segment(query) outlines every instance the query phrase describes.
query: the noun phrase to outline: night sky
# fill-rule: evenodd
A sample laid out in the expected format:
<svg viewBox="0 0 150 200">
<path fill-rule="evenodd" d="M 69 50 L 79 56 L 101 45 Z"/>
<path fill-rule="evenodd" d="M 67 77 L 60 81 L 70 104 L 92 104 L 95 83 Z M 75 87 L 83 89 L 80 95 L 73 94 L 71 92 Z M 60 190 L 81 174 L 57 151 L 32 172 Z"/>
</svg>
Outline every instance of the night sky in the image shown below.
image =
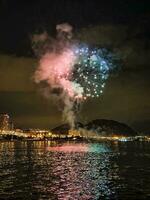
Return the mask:
<svg viewBox="0 0 150 200">
<path fill-rule="evenodd" d="M 116 51 L 121 56 L 121 69 L 108 80 L 103 95 L 97 99 L 91 99 L 83 104 L 79 119 L 80 121 L 87 122 L 93 119 L 100 118 L 111 119 L 126 123 L 130 125 L 138 131 L 148 132 L 150 129 L 150 52 L 150 30 L 149 26 L 150 20 L 150 2 L 145 0 L 140 1 L 134 0 L 101 0 L 97 1 L 93 0 L 32 0 L 28 1 L 14 0 L 0 0 L 0 22 L 1 26 L 0 35 L 0 113 L 9 113 L 16 126 L 24 128 L 32 127 L 43 128 L 51 128 L 61 123 L 61 113 L 53 102 L 44 98 L 33 81 L 33 74 L 38 64 L 32 48 L 31 39 L 32 35 L 46 31 L 54 37 L 56 33 L 55 28 L 56 25 L 64 22 L 70 23 L 74 28 L 74 38 L 91 45 L 96 45 Z"/>
</svg>

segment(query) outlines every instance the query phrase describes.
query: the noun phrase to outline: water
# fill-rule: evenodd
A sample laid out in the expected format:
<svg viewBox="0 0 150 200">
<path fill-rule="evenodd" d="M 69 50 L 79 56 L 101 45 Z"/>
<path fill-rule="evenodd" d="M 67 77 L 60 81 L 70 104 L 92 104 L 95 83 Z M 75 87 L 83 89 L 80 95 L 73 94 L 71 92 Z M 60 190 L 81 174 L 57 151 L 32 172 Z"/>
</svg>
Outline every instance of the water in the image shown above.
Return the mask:
<svg viewBox="0 0 150 200">
<path fill-rule="evenodd" d="M 44 199 L 49 200 L 81 200 L 118 199 L 122 200 L 139 199 L 150 199 L 150 143 L 146 142 L 103 142 L 99 143 L 75 142 L 70 142 L 30 141 L 18 141 L 4 142 L 0 141 L 0 200 L 4 199 L 9 200 L 13 199 L 20 200 L 24 199 L 31 200 L 40 200 Z"/>
</svg>

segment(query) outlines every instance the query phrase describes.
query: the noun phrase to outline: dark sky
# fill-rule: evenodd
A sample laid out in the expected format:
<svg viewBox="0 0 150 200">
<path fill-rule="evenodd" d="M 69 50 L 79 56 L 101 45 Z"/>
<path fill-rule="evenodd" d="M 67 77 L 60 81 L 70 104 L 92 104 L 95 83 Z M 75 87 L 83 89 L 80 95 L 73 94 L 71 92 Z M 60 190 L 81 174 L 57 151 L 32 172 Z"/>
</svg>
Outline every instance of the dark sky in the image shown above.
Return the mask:
<svg viewBox="0 0 150 200">
<path fill-rule="evenodd" d="M 51 36 L 55 36 L 55 26 L 60 23 L 67 22 L 71 24 L 74 28 L 74 38 L 92 45 L 98 45 L 103 47 L 107 47 L 120 53 L 122 60 L 122 67 L 120 71 L 108 80 L 104 94 L 98 99 L 92 99 L 84 104 L 79 118 L 83 121 L 88 121 L 92 119 L 99 118 L 114 119 L 128 124 L 140 131 L 150 131 L 150 66 L 149 62 L 150 58 L 150 31 L 149 27 L 150 19 L 150 5 L 149 1 L 127 0 L 101 0 L 97 1 L 91 0 L 32 0 L 28 1 L 14 0 L 0 0 L 0 22 L 1 26 L 0 39 L 0 113 L 8 112 L 17 126 L 24 127 L 34 127 L 49 128 L 53 127 L 61 122 L 61 113 L 51 100 L 46 100 L 40 93 L 37 86 L 33 83 L 32 78 L 34 71 L 38 64 L 33 52 L 30 39 L 33 34 L 47 31 Z"/>
</svg>

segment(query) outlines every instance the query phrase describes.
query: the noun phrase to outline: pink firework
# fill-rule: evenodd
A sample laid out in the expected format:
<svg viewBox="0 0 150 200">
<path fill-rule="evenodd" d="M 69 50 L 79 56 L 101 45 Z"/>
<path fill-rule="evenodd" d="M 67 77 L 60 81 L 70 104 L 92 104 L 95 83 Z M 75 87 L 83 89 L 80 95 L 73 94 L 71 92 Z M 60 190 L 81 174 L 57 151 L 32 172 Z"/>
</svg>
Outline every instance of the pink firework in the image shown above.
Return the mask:
<svg viewBox="0 0 150 200">
<path fill-rule="evenodd" d="M 34 75 L 34 79 L 37 84 L 42 82 L 47 83 L 48 87 L 46 86 L 43 91 L 47 97 L 51 96 L 56 99 L 57 105 L 61 107 L 63 114 L 63 119 L 69 123 L 71 129 L 74 129 L 75 125 L 76 118 L 76 114 L 75 109 L 77 109 L 75 105 L 79 103 L 80 101 L 84 100 L 84 94 L 83 96 L 84 91 L 82 86 L 73 79 L 73 74 L 75 65 L 78 61 L 78 56 L 74 50 L 74 46 L 71 41 L 72 33 L 72 28 L 69 24 L 65 23 L 64 24 L 60 24 L 56 26 L 57 34 L 56 40 L 54 39 L 49 40 L 49 35 L 45 34 L 40 35 L 33 38 L 35 43 L 35 47 L 37 44 L 37 49 L 35 48 L 35 51 L 41 51 L 41 58 L 39 61 L 39 65 Z M 59 105 L 60 103 L 60 99 L 63 104 Z M 45 42 L 49 42 L 45 46 Z M 42 54 L 46 49 L 46 53 Z M 39 50 L 38 48 L 39 44 Z"/>
<path fill-rule="evenodd" d="M 76 57 L 74 53 L 71 49 L 68 48 L 63 50 L 62 53 L 58 53 L 54 52 L 50 53 L 47 53 L 41 58 L 39 67 L 35 74 L 35 80 L 38 84 L 39 83 L 42 81 L 46 81 L 50 86 L 54 87 L 58 87 L 63 89 L 68 95 L 68 96 L 72 97 L 72 98 L 77 96 L 78 94 L 77 90 L 76 92 L 77 87 L 74 87 L 74 85 L 70 80 L 72 73 L 73 68 L 76 61 Z"/>
</svg>

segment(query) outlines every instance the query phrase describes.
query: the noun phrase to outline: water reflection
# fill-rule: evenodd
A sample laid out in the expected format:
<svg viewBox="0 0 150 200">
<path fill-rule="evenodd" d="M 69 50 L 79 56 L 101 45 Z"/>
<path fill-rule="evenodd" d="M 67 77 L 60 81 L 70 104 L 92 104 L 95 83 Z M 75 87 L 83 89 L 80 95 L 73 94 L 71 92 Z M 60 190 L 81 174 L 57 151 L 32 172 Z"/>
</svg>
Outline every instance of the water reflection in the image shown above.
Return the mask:
<svg viewBox="0 0 150 200">
<path fill-rule="evenodd" d="M 48 151 L 59 152 L 67 152 L 65 153 L 69 152 L 71 153 L 78 152 L 86 152 L 101 153 L 108 152 L 111 150 L 105 145 L 107 144 L 91 143 L 92 144 L 88 143 L 71 143 L 67 142 L 69 143 L 64 143 L 54 146 L 48 146 L 47 149 Z"/>
<path fill-rule="evenodd" d="M 111 186 L 111 182 L 110 178 L 111 174 L 110 158 L 111 156 L 109 147 L 105 144 L 69 144 L 65 143 L 64 145 L 47 148 L 53 152 L 49 155 L 53 155 L 52 158 L 53 158 L 52 165 L 53 174 L 57 177 L 56 180 L 53 180 L 51 190 L 57 195 L 58 199 L 98 199 L 103 197 L 110 199 L 110 197 L 115 195 L 115 188 Z"/>
<path fill-rule="evenodd" d="M 0 199 L 41 199 L 75 200 L 82 200 L 111 199 L 131 199 L 137 195 L 142 199 L 148 197 L 150 190 L 150 182 L 147 178 L 150 174 L 150 169 L 149 165 L 150 159 L 150 146 L 146 143 L 135 143 L 131 142 L 127 143 L 114 142 L 92 143 L 85 143 L 67 142 L 63 143 L 54 141 L 13 141 L 11 142 L 0 142 Z"/>
</svg>

